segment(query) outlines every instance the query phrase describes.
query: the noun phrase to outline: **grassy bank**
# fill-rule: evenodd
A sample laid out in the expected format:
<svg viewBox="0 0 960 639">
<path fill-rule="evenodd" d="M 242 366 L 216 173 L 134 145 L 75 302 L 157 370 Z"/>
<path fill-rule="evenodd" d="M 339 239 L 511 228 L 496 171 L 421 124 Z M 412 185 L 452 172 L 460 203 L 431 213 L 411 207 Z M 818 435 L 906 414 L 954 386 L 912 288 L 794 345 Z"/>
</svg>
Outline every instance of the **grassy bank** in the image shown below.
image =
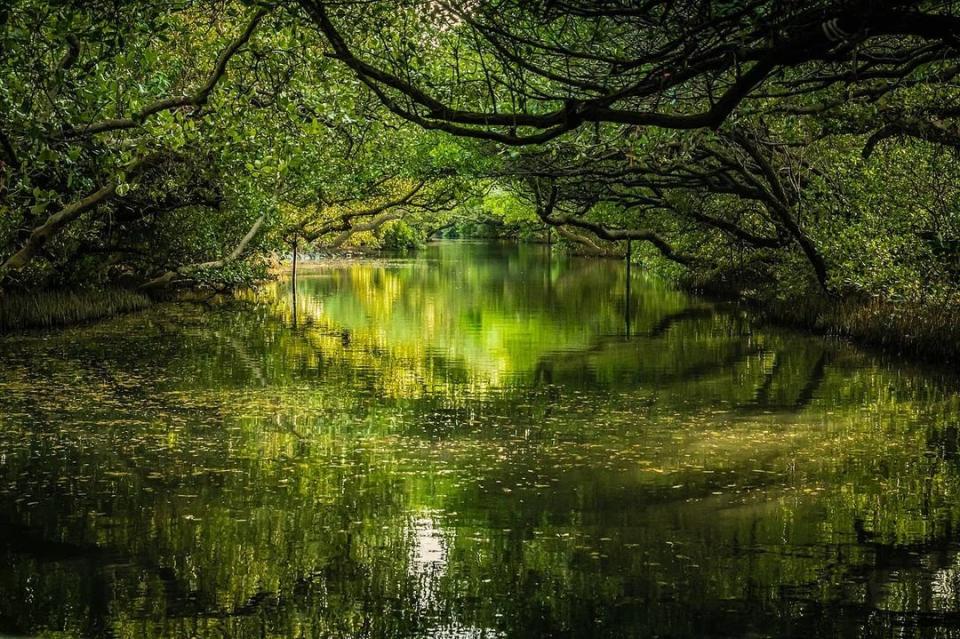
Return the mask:
<svg viewBox="0 0 960 639">
<path fill-rule="evenodd" d="M 759 306 L 761 314 L 766 320 L 803 328 L 817 333 L 841 336 L 860 344 L 877 347 L 892 353 L 925 360 L 948 363 L 960 361 L 960 314 L 956 306 L 945 304 L 917 304 L 885 302 L 881 300 L 844 299 L 835 301 L 815 296 L 787 301 L 760 301 Z"/>
<path fill-rule="evenodd" d="M 74 292 L 70 291 L 47 291 L 31 293 L 9 293 L 0 298 L 0 332 L 5 332 L 30 328 L 61 326 L 100 319 L 122 313 L 144 309 L 152 303 L 146 295 L 119 289 Z"/>
<path fill-rule="evenodd" d="M 934 363 L 960 363 L 960 300 L 945 292 L 938 298 L 922 302 L 890 301 L 851 291 L 833 298 L 811 288 L 797 288 L 795 292 L 753 281 L 745 281 L 729 273 L 724 277 L 703 277 L 696 273 L 685 273 L 676 278 L 682 289 L 720 301 L 738 300 L 753 307 L 761 321 L 808 331 L 818 334 L 842 337 L 862 346 L 875 347 L 893 355 Z"/>
</svg>

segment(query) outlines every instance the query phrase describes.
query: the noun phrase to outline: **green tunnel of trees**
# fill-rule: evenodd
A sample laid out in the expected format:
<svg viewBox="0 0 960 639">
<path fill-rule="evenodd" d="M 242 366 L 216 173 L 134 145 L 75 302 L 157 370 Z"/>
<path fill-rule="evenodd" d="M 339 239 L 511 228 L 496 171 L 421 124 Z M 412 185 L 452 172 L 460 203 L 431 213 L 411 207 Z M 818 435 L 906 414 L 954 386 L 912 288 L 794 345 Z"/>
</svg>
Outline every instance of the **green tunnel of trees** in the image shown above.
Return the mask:
<svg viewBox="0 0 960 639">
<path fill-rule="evenodd" d="M 849 325 L 880 321 L 902 333 L 944 330 L 957 324 L 952 311 L 960 301 L 960 86 L 960 9 L 952 2 L 823 1 L 810 3 L 671 1 L 374 0 L 364 2 L 193 0 L 135 2 L 11 0 L 0 7 L 0 296 L 50 289 L 125 288 L 156 296 L 180 287 L 235 287 L 261 278 L 269 260 L 290 252 L 358 245 L 395 248 L 416 245 L 438 234 L 492 234 L 554 240 L 577 253 L 619 255 L 631 239 L 637 260 L 696 287 L 752 296 L 784 306 L 811 299 L 858 308 L 844 316 Z M 924 329 L 902 327 L 923 317 Z"/>
</svg>

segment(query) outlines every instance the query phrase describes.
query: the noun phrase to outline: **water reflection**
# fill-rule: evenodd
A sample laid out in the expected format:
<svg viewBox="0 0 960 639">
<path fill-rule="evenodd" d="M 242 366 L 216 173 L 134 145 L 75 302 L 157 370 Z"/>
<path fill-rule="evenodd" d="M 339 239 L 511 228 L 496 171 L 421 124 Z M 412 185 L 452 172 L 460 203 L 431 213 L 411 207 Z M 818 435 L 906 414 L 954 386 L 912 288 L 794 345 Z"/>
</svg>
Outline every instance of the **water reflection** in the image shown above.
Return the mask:
<svg viewBox="0 0 960 639">
<path fill-rule="evenodd" d="M 212 310 L 170 308 L 69 331 L 5 338 L 0 351 L 0 634 L 139 637 L 220 637 L 960 636 L 958 404 L 955 379 L 884 364 L 850 347 L 753 326 L 748 316 L 688 298 L 635 272 L 628 279 L 622 263 L 548 256 L 541 248 L 442 243 L 410 260 L 377 261 L 321 271 L 302 269 L 295 298 L 282 281 L 250 303 Z"/>
</svg>

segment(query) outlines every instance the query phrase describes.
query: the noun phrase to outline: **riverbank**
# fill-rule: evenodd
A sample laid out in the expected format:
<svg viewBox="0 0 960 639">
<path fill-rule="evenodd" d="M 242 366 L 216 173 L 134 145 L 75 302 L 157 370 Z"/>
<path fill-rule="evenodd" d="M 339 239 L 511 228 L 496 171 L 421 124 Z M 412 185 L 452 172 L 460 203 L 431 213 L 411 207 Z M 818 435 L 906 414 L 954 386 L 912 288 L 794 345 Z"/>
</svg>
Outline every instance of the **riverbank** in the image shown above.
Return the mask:
<svg viewBox="0 0 960 639">
<path fill-rule="evenodd" d="M 681 289 L 718 301 L 736 301 L 749 305 L 760 322 L 793 328 L 820 335 L 840 337 L 861 346 L 875 348 L 892 355 L 938 364 L 949 364 L 960 360 L 960 316 L 955 307 L 943 304 L 895 304 L 872 299 L 829 299 L 824 296 L 813 294 L 785 299 L 776 299 L 757 294 L 745 295 L 728 286 L 720 290 L 694 281 L 679 279 Z M 154 304 L 147 295 L 122 289 L 78 291 L 50 291 L 6 294 L 0 301 L 0 332 L 67 326 L 104 319 L 120 314 L 142 310 Z M 350 250 L 313 256 L 298 263 L 298 275 L 359 264 L 389 266 L 396 263 L 397 257 L 380 252 Z M 268 271 L 271 277 L 290 276 L 291 262 L 275 262 Z"/>
<path fill-rule="evenodd" d="M 729 280 L 718 286 L 715 281 L 707 283 L 693 278 L 680 277 L 676 280 L 682 290 L 720 302 L 737 302 L 751 307 L 759 322 L 795 329 L 818 335 L 843 338 L 858 346 L 875 349 L 887 354 L 933 364 L 950 364 L 960 360 L 960 306 L 943 302 L 910 303 L 904 302 L 897 303 L 851 294 L 836 299 L 817 292 L 789 294 L 751 289 L 747 292 Z"/>
<path fill-rule="evenodd" d="M 124 313 L 146 309 L 153 304 L 152 300 L 146 295 L 122 289 L 108 289 L 104 290 L 74 291 L 45 291 L 25 293 L 9 293 L 0 298 L 0 333 L 34 328 L 48 328 L 71 325 L 103 319 Z"/>
<path fill-rule="evenodd" d="M 880 349 L 891 354 L 942 364 L 960 361 L 960 318 L 955 307 L 933 304 L 895 304 L 878 300 L 843 299 L 834 301 L 815 296 L 787 301 L 760 301 L 756 307 L 764 320 L 805 330 L 818 334 L 843 337 L 859 345 Z"/>
</svg>

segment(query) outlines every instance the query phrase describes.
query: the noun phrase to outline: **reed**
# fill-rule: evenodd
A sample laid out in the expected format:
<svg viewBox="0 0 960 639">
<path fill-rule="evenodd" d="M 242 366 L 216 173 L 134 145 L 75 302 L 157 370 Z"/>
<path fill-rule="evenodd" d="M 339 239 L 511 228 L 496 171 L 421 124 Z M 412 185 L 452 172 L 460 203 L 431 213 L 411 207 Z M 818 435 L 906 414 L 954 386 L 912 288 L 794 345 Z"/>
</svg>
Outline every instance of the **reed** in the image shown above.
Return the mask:
<svg viewBox="0 0 960 639">
<path fill-rule="evenodd" d="M 30 328 L 38 328 L 69 325 L 100 319 L 122 313 L 144 309 L 152 303 L 147 296 L 135 292 L 119 289 L 106 290 L 74 291 L 46 291 L 26 293 L 8 293 L 0 297 L 0 331 L 5 332 Z"/>
<path fill-rule="evenodd" d="M 920 303 L 891 302 L 878 299 L 846 299 L 835 301 L 816 296 L 809 296 L 785 302 L 760 302 L 761 313 L 772 321 L 801 327 L 820 333 L 842 336 L 858 343 L 880 347 L 887 351 L 916 358 L 946 362 L 960 361 L 960 316 L 956 305 L 948 303 Z"/>
<path fill-rule="evenodd" d="M 960 294 L 943 290 L 939 296 L 930 296 L 924 302 L 892 300 L 867 295 L 857 291 L 845 291 L 834 298 L 808 289 L 787 290 L 772 287 L 759 276 L 752 278 L 741 273 L 725 275 L 692 273 L 677 278 L 682 288 L 716 300 L 739 300 L 756 309 L 761 321 L 798 328 L 819 334 L 839 336 L 858 344 L 880 348 L 889 353 L 932 362 L 947 363 L 960 362 Z"/>
</svg>

